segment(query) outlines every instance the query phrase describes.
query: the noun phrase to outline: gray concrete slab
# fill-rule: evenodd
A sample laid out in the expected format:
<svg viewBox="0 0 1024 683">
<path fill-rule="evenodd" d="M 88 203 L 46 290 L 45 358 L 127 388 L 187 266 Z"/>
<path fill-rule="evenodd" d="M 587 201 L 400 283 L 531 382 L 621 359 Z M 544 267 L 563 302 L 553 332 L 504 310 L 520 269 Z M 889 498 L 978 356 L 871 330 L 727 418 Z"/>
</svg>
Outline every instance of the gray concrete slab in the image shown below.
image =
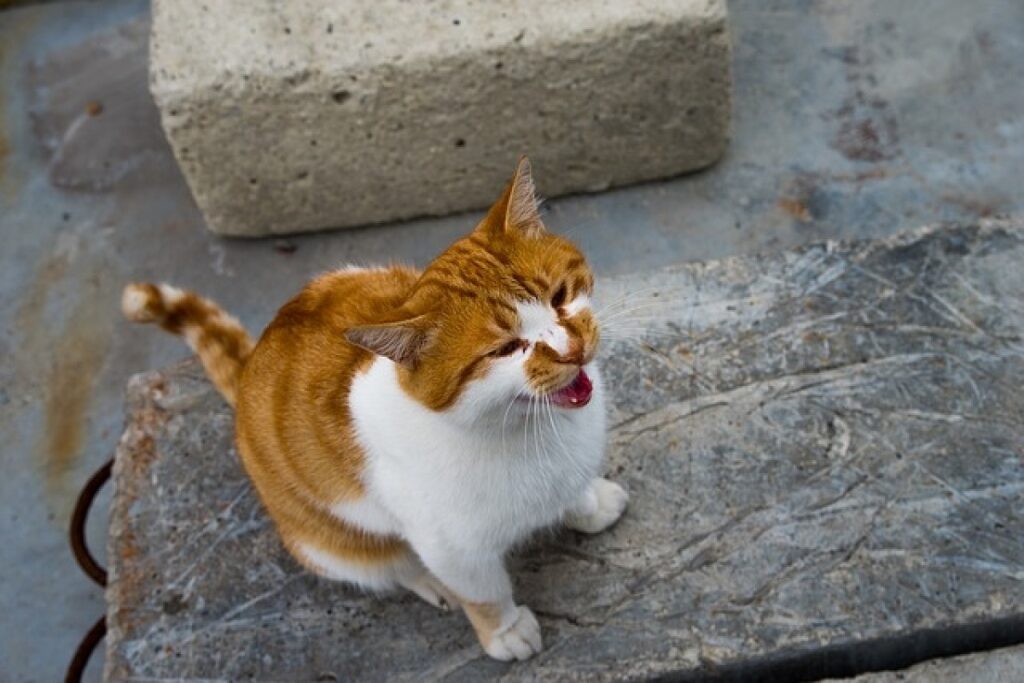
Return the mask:
<svg viewBox="0 0 1024 683">
<path fill-rule="evenodd" d="M 146 110 L 135 97 L 144 80 L 129 89 L 100 78 L 100 70 L 116 68 L 127 77 L 145 72 L 137 50 L 105 51 L 131 22 L 147 19 L 143 0 L 108 0 L 24 6 L 0 12 L 0 391 L 1 537 L 8 551 L 0 555 L 0 612 L 0 662 L 12 681 L 57 680 L 74 643 L 103 610 L 102 593 L 78 572 L 65 545 L 66 522 L 76 490 L 113 450 L 122 426 L 122 390 L 130 374 L 184 357 L 178 342 L 120 322 L 116 300 L 122 282 L 133 278 L 166 279 L 195 287 L 223 302 L 255 329 L 313 273 L 346 261 L 425 261 L 474 224 L 475 214 L 288 241 L 231 242 L 209 236 L 180 176 L 153 147 L 156 119 L 128 131 L 119 112 L 143 124 Z M 549 225 L 577 239 L 603 275 L 646 270 L 686 260 L 781 249 L 824 237 L 875 236 L 940 220 L 973 220 L 986 214 L 1020 212 L 1024 143 L 1024 7 L 1015 0 L 823 3 L 806 0 L 735 0 L 729 4 L 735 53 L 735 136 L 726 158 L 712 170 L 694 177 L 548 202 Z M 100 114 L 84 120 L 64 155 L 48 133 L 76 119 L 92 101 L 103 105 Z M 101 547 L 106 522 L 101 513 L 90 532 Z M 543 193 L 545 169 L 534 168 Z"/>
<path fill-rule="evenodd" d="M 461 615 L 441 612 L 406 595 L 382 600 L 312 576 L 288 557 L 248 484 L 232 445 L 233 416 L 193 361 L 131 380 L 127 432 L 117 452 L 110 543 L 108 674 L 109 679 L 390 680 L 621 680 L 664 674 L 693 675 L 732 667 L 756 678 L 760 662 L 830 649 L 835 657 L 861 642 L 892 640 L 1024 616 L 1024 521 L 1017 512 L 1024 481 L 1024 268 L 1024 223 L 995 222 L 846 245 L 831 243 L 770 256 L 683 265 L 651 274 L 624 276 L 598 287 L 602 297 L 632 294 L 624 314 L 607 313 L 610 342 L 600 355 L 612 397 L 609 471 L 631 491 L 630 511 L 611 531 L 595 537 L 558 533 L 515 555 L 512 568 L 520 600 L 534 608 L 545 632 L 546 649 L 529 662 L 510 665 L 487 659 Z"/>
</svg>

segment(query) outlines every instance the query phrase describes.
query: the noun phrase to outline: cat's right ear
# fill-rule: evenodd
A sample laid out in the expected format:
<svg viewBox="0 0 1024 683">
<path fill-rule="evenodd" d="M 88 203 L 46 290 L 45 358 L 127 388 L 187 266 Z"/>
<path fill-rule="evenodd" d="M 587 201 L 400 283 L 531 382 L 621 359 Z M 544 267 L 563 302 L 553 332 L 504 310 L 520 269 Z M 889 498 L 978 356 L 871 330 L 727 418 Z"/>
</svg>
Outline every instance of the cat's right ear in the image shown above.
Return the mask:
<svg viewBox="0 0 1024 683">
<path fill-rule="evenodd" d="M 430 328 L 424 316 L 419 316 L 412 319 L 390 323 L 353 327 L 345 331 L 344 335 L 348 341 L 374 353 L 388 358 L 400 365 L 411 368 L 415 365 L 430 338 Z"/>
<path fill-rule="evenodd" d="M 537 237 L 544 233 L 545 229 L 540 217 L 538 200 L 535 193 L 535 189 L 530 162 L 527 157 L 523 156 L 519 159 L 514 175 L 503 194 L 492 207 L 477 229 L 493 239 L 511 233 L 515 233 L 528 237 Z"/>
</svg>

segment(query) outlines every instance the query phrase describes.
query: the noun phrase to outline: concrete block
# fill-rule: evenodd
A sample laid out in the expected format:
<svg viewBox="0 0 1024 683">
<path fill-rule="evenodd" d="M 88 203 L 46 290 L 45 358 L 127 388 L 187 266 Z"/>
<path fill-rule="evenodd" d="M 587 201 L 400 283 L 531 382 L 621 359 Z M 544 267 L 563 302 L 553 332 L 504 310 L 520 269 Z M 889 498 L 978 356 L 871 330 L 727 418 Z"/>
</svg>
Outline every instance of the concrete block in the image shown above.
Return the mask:
<svg viewBox="0 0 1024 683">
<path fill-rule="evenodd" d="M 587 191 L 679 174 L 709 165 L 722 156 L 728 137 L 730 110 L 730 48 L 725 0 L 646 0 L 620 2 L 522 0 L 518 2 L 365 0 L 347 3 L 313 0 L 279 2 L 154 0 L 151 45 L 151 89 L 161 113 L 163 127 L 196 200 L 214 233 L 253 236 L 351 226 L 482 208 L 495 200 L 521 153 L 532 156 L 542 192 L 548 196 Z"/>
<path fill-rule="evenodd" d="M 286 555 L 261 510 L 232 449 L 232 416 L 193 361 L 132 380 L 127 429 L 117 454 L 110 540 L 107 679 L 412 680 L 633 680 L 667 673 L 688 681 L 715 669 L 737 672 L 736 680 L 758 680 L 772 662 L 826 651 L 831 658 L 874 656 L 906 638 L 922 653 L 948 633 L 1024 617 L 1024 518 L 1019 513 L 1024 481 L 1024 348 L 1024 224 L 995 221 L 986 225 L 923 231 L 875 242 L 819 245 L 776 255 L 699 263 L 598 283 L 598 295 L 607 301 L 633 292 L 631 322 L 608 328 L 601 358 L 612 395 L 609 470 L 631 490 L 630 510 L 613 530 L 591 538 L 563 531 L 519 552 L 510 563 L 520 600 L 536 609 L 547 648 L 530 662 L 508 665 L 487 659 L 461 615 L 442 613 L 412 597 L 371 597 L 307 574 Z"/>
</svg>

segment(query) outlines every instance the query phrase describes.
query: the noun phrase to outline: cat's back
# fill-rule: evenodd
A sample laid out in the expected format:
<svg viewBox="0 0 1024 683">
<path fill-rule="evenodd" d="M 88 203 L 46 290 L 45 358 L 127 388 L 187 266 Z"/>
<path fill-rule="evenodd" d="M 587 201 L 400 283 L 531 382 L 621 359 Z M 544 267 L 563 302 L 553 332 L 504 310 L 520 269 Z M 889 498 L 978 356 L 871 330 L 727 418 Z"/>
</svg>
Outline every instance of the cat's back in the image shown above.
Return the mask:
<svg viewBox="0 0 1024 683">
<path fill-rule="evenodd" d="M 322 275 L 313 280 L 295 297 L 281 308 L 261 337 L 243 371 L 242 390 L 256 391 L 276 378 L 288 377 L 290 381 L 303 377 L 314 378 L 326 372 L 336 379 L 345 379 L 336 373 L 365 364 L 373 355 L 345 340 L 344 331 L 350 327 L 378 322 L 384 314 L 399 306 L 404 301 L 419 275 L 418 271 L 406 267 L 396 266 L 387 268 L 370 268 L 350 267 Z"/>
<path fill-rule="evenodd" d="M 260 339 L 243 368 L 237 399 L 236 428 L 238 447 L 248 470 L 259 488 L 259 479 L 281 479 L 318 497 L 335 497 L 339 490 L 361 493 L 358 477 L 362 459 L 352 429 L 347 398 L 354 377 L 372 364 L 373 354 L 348 342 L 343 333 L 350 327 L 379 321 L 384 314 L 401 304 L 420 274 L 414 269 L 399 266 L 387 268 L 348 268 L 323 275 L 310 282 L 298 295 L 281 308 Z"/>
</svg>

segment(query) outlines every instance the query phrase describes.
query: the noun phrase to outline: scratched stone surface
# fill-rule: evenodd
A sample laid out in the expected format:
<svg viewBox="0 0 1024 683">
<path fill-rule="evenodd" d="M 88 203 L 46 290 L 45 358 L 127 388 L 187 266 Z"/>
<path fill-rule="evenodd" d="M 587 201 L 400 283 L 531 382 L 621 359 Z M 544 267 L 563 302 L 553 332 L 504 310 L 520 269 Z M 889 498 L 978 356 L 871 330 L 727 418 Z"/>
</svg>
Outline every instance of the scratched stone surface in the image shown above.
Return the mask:
<svg viewBox="0 0 1024 683">
<path fill-rule="evenodd" d="M 602 360 L 613 395 L 608 469 L 632 491 L 631 507 L 619 525 L 597 538 L 563 532 L 546 536 L 510 558 L 519 595 L 540 617 L 547 649 L 528 663 L 504 664 L 486 659 L 461 615 L 442 613 L 410 597 L 371 597 L 307 574 L 286 556 L 246 482 L 231 444 L 232 416 L 192 361 L 138 377 L 129 385 L 127 429 L 118 450 L 110 540 L 107 680 L 231 679 L 298 680 L 595 680 L 706 672 L 719 667 L 1012 617 L 1024 614 L 1024 520 L 1019 513 L 1024 477 L 1024 221 L 992 221 L 920 231 L 873 242 L 823 244 L 774 255 L 690 264 L 602 283 L 607 342 Z"/>
</svg>

